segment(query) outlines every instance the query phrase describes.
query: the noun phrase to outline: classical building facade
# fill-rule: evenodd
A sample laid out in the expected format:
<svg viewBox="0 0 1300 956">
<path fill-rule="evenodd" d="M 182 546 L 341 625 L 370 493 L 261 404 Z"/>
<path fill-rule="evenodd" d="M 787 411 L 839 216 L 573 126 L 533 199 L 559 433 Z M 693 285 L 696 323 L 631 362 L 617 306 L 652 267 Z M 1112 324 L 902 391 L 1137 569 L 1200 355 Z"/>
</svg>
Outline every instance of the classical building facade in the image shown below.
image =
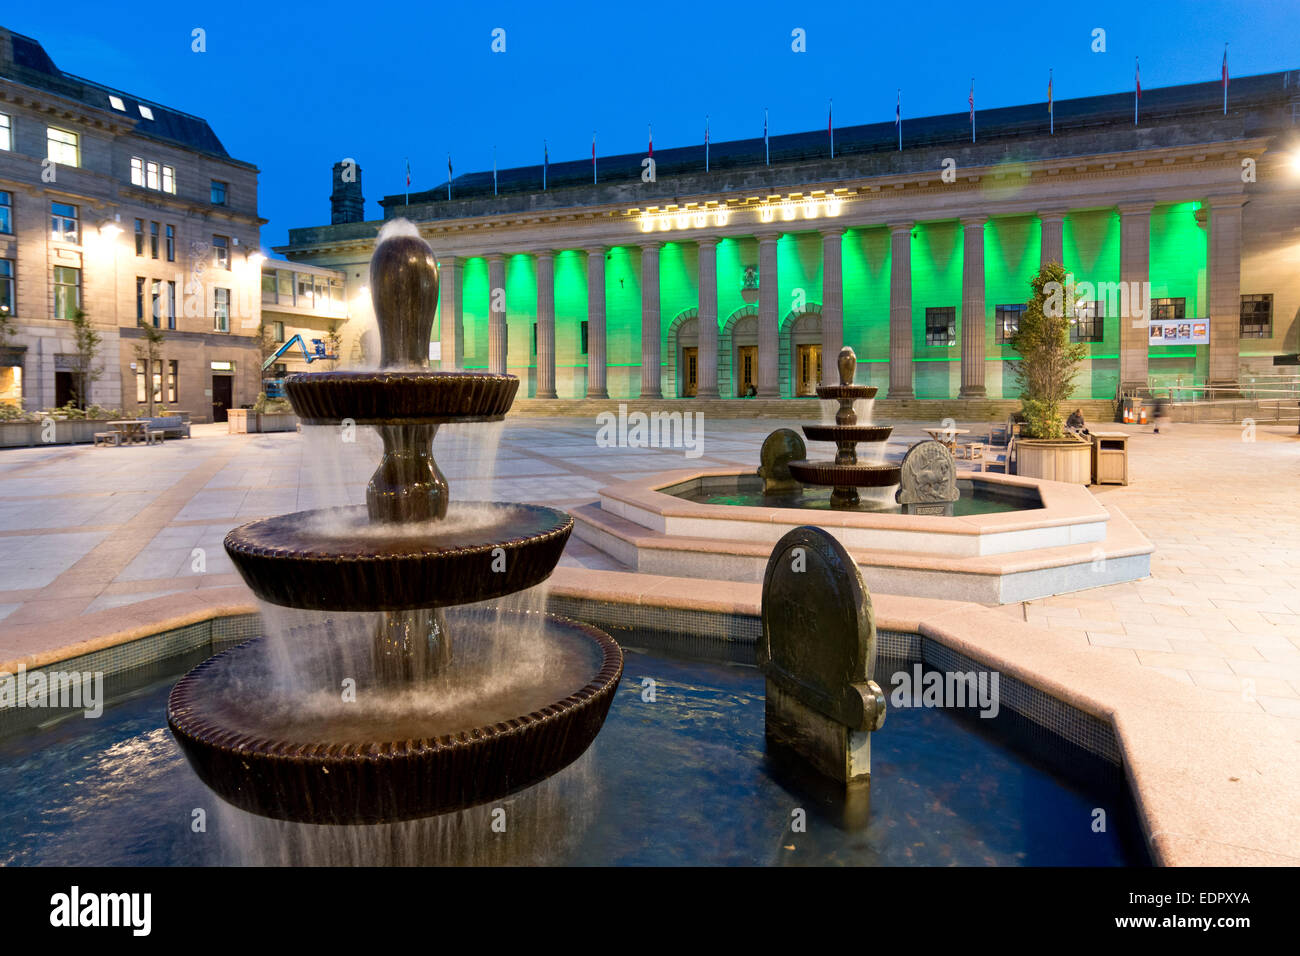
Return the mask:
<svg viewBox="0 0 1300 956">
<path fill-rule="evenodd" d="M 151 388 L 156 405 L 190 412 L 194 420 L 223 419 L 227 408 L 254 402 L 259 386 L 260 265 L 256 167 L 230 157 L 205 120 L 60 71 L 37 41 L 0 28 L 0 312 L 6 332 L 0 336 L 0 401 L 38 411 L 76 401 L 132 411 L 147 407 Z M 84 352 L 77 348 L 74 321 L 79 312 L 102 339 L 87 376 Z M 162 343 L 149 347 L 144 326 L 162 332 Z"/>
<path fill-rule="evenodd" d="M 1121 387 L 1233 383 L 1271 370 L 1275 354 L 1298 352 L 1300 297 L 1300 71 L 1233 79 L 1226 114 L 1219 82 L 1144 91 L 1136 125 L 1131 92 L 1055 103 L 1054 132 L 1044 104 L 981 112 L 974 144 L 966 113 L 904 121 L 902 149 L 893 123 L 836 130 L 834 159 L 825 132 L 711 145 L 707 172 L 703 146 L 656 151 L 653 180 L 643 155 L 463 175 L 430 191 L 382 199 L 385 217 L 415 220 L 443 268 L 438 341 L 443 367 L 485 368 L 518 374 L 535 397 L 777 397 L 809 394 L 843 343 L 858 351 L 862 379 L 894 398 L 1014 397 L 1009 339 L 1041 263 L 1060 262 L 1076 282 L 1071 334 L 1089 353 L 1077 386 L 1079 397 L 1113 398 Z M 367 262 L 381 221 L 360 221 L 361 184 L 335 166 L 331 225 L 291 230 L 287 257 L 343 271 L 357 313 L 366 309 Z"/>
</svg>

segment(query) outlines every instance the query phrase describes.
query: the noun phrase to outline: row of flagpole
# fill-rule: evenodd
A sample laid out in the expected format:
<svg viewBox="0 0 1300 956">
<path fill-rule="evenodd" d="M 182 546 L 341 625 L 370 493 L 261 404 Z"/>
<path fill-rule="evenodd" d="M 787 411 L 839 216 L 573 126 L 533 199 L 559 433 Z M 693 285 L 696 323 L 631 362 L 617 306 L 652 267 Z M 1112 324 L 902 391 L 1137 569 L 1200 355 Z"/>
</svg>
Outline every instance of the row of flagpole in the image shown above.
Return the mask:
<svg viewBox="0 0 1300 956">
<path fill-rule="evenodd" d="M 1134 126 L 1139 124 L 1139 105 L 1141 97 L 1140 60 L 1135 56 L 1134 101 Z M 1049 134 L 1054 135 L 1054 91 L 1053 70 L 1049 68 L 1049 80 L 1047 90 L 1047 109 L 1049 116 Z M 1223 114 L 1227 116 L 1227 106 L 1229 78 L 1226 42 L 1222 63 Z M 897 92 L 895 121 L 899 151 L 903 149 L 901 87 Z M 968 98 L 972 143 L 976 142 L 974 80 L 972 76 Z M 771 165 L 769 128 L 769 110 L 764 108 L 763 136 L 765 152 L 765 165 Z M 835 155 L 832 99 L 828 101 L 828 131 L 831 159 Z M 706 173 L 710 168 L 710 119 L 707 113 L 704 138 Z M 596 146 L 596 132 L 593 131 L 591 153 L 593 184 L 598 184 L 598 170 Z M 548 143 L 544 139 L 543 174 L 543 191 L 547 188 L 549 154 Z M 449 152 L 447 161 L 448 179 L 447 186 L 448 200 L 452 198 L 453 165 Z M 493 151 L 493 195 L 499 194 L 495 145 Z M 653 127 L 648 123 L 648 156 L 653 161 Z M 411 180 L 409 157 L 406 164 L 406 191 L 408 205 Z"/>
</svg>

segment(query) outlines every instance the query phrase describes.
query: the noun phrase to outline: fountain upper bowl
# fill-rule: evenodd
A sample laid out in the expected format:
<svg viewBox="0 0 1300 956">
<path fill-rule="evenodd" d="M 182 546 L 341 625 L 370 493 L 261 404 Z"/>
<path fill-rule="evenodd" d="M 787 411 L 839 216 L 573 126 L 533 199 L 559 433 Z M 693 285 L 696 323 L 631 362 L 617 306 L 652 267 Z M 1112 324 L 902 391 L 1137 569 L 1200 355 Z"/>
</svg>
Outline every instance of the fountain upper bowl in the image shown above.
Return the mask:
<svg viewBox="0 0 1300 956">
<path fill-rule="evenodd" d="M 285 380 L 285 390 L 299 418 L 307 425 L 335 425 L 347 418 L 357 424 L 413 425 L 501 420 L 512 404 L 519 387 L 519 379 L 513 375 L 484 372 L 411 370 L 395 369 L 372 371 L 301 372 L 288 375 Z"/>
</svg>

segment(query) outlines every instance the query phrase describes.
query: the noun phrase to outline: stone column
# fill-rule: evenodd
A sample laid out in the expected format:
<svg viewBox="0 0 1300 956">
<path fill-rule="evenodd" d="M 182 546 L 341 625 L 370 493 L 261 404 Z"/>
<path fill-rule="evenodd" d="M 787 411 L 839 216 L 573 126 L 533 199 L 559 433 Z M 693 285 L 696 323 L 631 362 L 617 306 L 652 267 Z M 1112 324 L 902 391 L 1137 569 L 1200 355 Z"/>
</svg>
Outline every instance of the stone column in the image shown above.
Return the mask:
<svg viewBox="0 0 1300 956">
<path fill-rule="evenodd" d="M 699 329 L 698 378 L 697 397 L 703 399 L 715 399 L 719 397 L 718 386 L 718 319 L 716 254 L 718 239 L 713 237 L 698 239 L 698 276 L 699 296 L 698 323 Z"/>
<path fill-rule="evenodd" d="M 1243 196 L 1209 200 L 1208 290 L 1209 344 L 1208 381 L 1212 385 L 1229 385 L 1239 381 L 1240 324 L 1241 306 L 1240 291 Z"/>
<path fill-rule="evenodd" d="M 843 228 L 827 229 L 822 232 L 823 258 L 823 294 L 821 344 L 822 352 L 823 380 L 829 379 L 828 370 L 835 368 L 839 352 L 843 344 L 842 240 L 844 232 Z M 796 360 L 792 354 L 791 363 Z"/>
<path fill-rule="evenodd" d="M 463 260 L 456 256 L 443 256 L 440 267 L 440 330 L 441 358 L 439 368 L 443 370 L 461 369 L 463 365 L 464 345 L 463 308 L 461 298 L 463 271 Z"/>
<path fill-rule="evenodd" d="M 985 360 L 986 330 L 984 252 L 984 229 L 988 217 L 962 217 L 963 241 L 963 291 L 961 321 L 961 383 L 959 397 L 966 399 L 985 397 Z"/>
<path fill-rule="evenodd" d="M 607 249 L 603 246 L 587 248 L 588 318 L 588 372 L 586 398 L 608 399 L 606 376 L 607 359 L 606 328 L 605 266 Z"/>
<path fill-rule="evenodd" d="M 661 375 L 661 333 L 659 267 L 660 242 L 649 242 L 641 245 L 642 315 L 641 398 L 662 398 Z"/>
<path fill-rule="evenodd" d="M 1063 263 L 1063 222 L 1067 211 L 1063 209 L 1042 211 L 1039 214 L 1041 225 L 1040 267 L 1050 262 Z"/>
<path fill-rule="evenodd" d="M 505 295 L 505 270 L 504 257 L 500 254 L 492 254 L 487 257 L 489 269 L 489 358 L 488 365 L 491 372 L 502 374 L 506 373 L 507 361 L 508 334 Z"/>
<path fill-rule="evenodd" d="M 778 306 L 779 288 L 777 246 L 779 234 L 758 235 L 759 249 L 758 369 L 757 394 L 759 398 L 779 398 L 779 349 Z"/>
<path fill-rule="evenodd" d="M 889 386 L 887 398 L 910 399 L 914 397 L 913 376 L 912 297 L 910 263 L 910 244 L 913 222 L 890 223 L 891 239 L 890 335 L 889 346 Z"/>
<path fill-rule="evenodd" d="M 536 254 L 537 296 L 537 321 L 536 398 L 553 399 L 558 397 L 556 391 L 554 274 L 554 257 L 552 252 L 547 251 Z"/>
<path fill-rule="evenodd" d="M 1121 248 L 1120 281 L 1129 294 L 1118 296 L 1121 303 L 1132 299 L 1135 290 L 1145 290 L 1149 281 L 1149 247 L 1151 203 L 1121 205 Z M 1148 384 L 1148 316 L 1135 316 L 1131 312 L 1119 315 L 1120 345 L 1119 376 L 1121 388 L 1146 388 Z M 1148 301 L 1143 292 L 1142 301 Z"/>
</svg>

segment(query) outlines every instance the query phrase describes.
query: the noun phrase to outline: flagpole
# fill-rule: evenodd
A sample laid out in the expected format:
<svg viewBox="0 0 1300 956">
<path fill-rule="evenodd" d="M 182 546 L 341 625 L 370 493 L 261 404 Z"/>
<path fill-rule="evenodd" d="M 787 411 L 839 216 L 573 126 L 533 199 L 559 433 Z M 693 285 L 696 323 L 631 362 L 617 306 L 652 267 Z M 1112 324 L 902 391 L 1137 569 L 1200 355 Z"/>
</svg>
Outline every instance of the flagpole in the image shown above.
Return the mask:
<svg viewBox="0 0 1300 956">
<path fill-rule="evenodd" d="M 971 142 L 975 144 L 975 118 L 973 94 L 973 87 L 974 79 L 972 76 L 969 100 L 971 125 Z"/>
<path fill-rule="evenodd" d="M 494 192 L 494 196 L 498 196 L 497 171 L 497 160 L 496 156 L 497 150 L 494 144 L 493 151 L 493 170 Z"/>
<path fill-rule="evenodd" d="M 1138 102 L 1140 98 L 1140 65 L 1139 58 L 1135 56 L 1135 88 L 1134 111 L 1134 126 L 1138 125 Z"/>
<path fill-rule="evenodd" d="M 1054 134 L 1054 112 L 1053 89 L 1053 82 L 1052 78 L 1053 70 L 1049 68 L 1049 134 Z"/>
<path fill-rule="evenodd" d="M 706 135 L 705 139 L 706 155 L 706 172 L 709 172 L 709 117 L 706 113 Z"/>
<path fill-rule="evenodd" d="M 1222 74 L 1223 84 L 1223 113 L 1226 117 L 1227 111 L 1228 83 L 1228 74 L 1227 55 L 1228 43 L 1225 42 L 1225 48 L 1224 53 Z"/>
<path fill-rule="evenodd" d="M 765 116 L 764 123 L 765 162 L 766 166 L 770 166 L 770 152 L 769 137 L 768 114 L 768 110 L 766 107 L 764 111 Z"/>
<path fill-rule="evenodd" d="M 834 157 L 834 143 L 833 120 L 833 98 L 828 101 L 828 123 L 830 139 L 830 153 L 832 160 Z"/>
<path fill-rule="evenodd" d="M 896 121 L 898 137 L 898 150 L 902 150 L 901 106 L 901 88 L 897 90 L 896 111 Z"/>
<path fill-rule="evenodd" d="M 597 175 L 596 140 L 596 131 L 593 131 L 592 148 L 593 178 L 593 185 L 598 183 Z"/>
<path fill-rule="evenodd" d="M 409 156 L 406 159 L 406 204 L 409 208 L 409 193 L 410 179 Z"/>
<path fill-rule="evenodd" d="M 449 152 L 448 155 L 448 200 L 450 201 L 452 197 L 452 188 L 451 184 L 452 176 L 452 165 Z"/>
<path fill-rule="evenodd" d="M 547 190 L 546 189 L 548 158 L 548 152 L 546 140 L 544 138 L 544 154 L 543 177 L 543 191 Z"/>
</svg>

